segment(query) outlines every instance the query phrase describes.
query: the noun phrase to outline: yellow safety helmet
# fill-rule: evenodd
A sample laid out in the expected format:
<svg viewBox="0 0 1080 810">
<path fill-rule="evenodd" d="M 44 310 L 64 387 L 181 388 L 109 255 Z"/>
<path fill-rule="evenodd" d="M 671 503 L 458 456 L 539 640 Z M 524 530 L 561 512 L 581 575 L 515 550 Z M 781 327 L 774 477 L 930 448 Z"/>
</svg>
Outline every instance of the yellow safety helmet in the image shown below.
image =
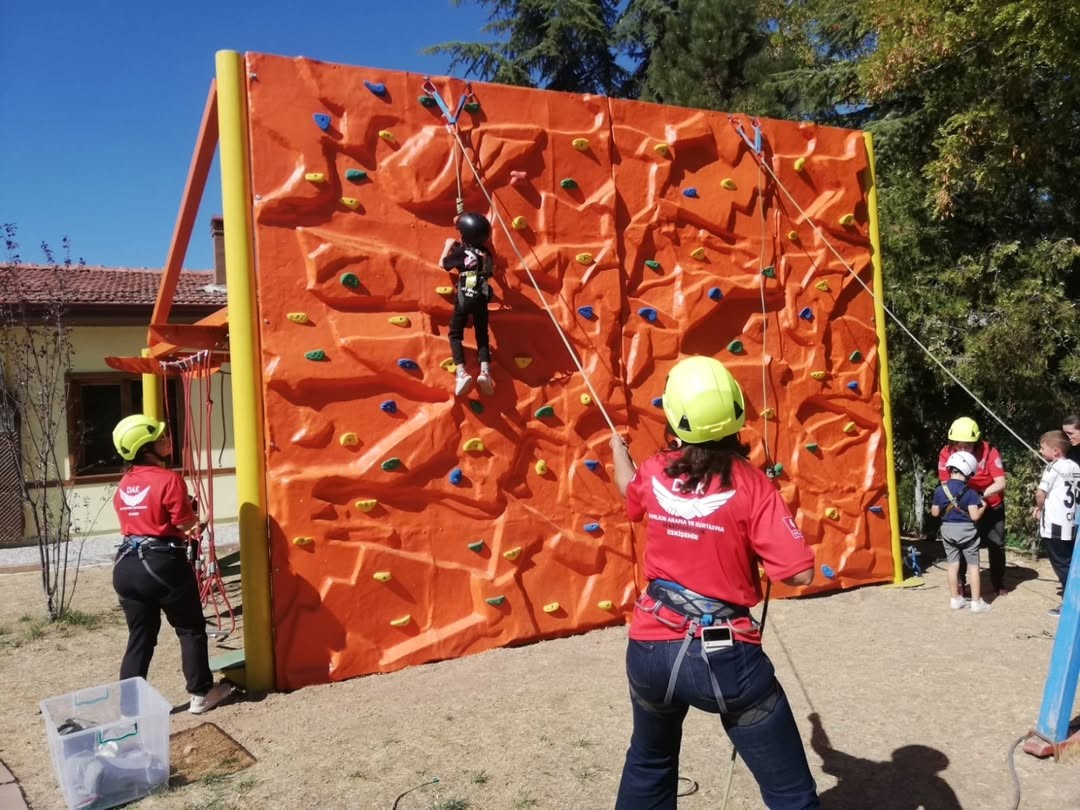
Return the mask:
<svg viewBox="0 0 1080 810">
<path fill-rule="evenodd" d="M 662 402 L 665 415 L 674 433 L 685 443 L 697 444 L 720 439 L 738 432 L 744 426 L 745 410 L 743 395 L 739 384 L 722 363 L 712 357 L 695 356 L 681 360 L 669 372 Z"/>
<path fill-rule="evenodd" d="M 979 441 L 981 436 L 980 430 L 978 424 L 972 419 L 968 417 L 960 417 L 953 422 L 948 433 L 948 440 L 955 442 L 966 442 L 975 443 Z"/>
<path fill-rule="evenodd" d="M 114 446 L 119 454 L 124 460 L 133 461 L 141 448 L 156 441 L 165 433 L 166 427 L 165 423 L 149 417 L 143 414 L 133 414 L 122 419 L 115 427 L 112 434 Z"/>
</svg>

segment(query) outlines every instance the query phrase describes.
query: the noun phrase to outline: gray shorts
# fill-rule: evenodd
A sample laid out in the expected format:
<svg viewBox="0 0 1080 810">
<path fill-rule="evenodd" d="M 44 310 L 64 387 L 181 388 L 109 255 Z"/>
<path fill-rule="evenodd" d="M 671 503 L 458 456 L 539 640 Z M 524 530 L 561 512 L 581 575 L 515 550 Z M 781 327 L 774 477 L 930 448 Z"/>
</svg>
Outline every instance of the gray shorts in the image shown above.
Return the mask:
<svg viewBox="0 0 1080 810">
<path fill-rule="evenodd" d="M 954 522 L 946 521 L 941 523 L 940 532 L 946 554 L 947 562 L 951 564 L 958 563 L 962 556 L 969 566 L 979 567 L 979 536 L 974 524 L 969 522 Z"/>
</svg>

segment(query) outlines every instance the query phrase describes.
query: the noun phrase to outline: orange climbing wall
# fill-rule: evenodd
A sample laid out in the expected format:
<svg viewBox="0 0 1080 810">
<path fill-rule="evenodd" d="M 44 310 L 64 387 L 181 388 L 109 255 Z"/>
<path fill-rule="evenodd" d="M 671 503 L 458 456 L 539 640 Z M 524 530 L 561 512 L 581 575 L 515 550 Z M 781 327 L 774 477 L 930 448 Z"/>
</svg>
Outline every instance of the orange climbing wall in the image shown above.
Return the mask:
<svg viewBox="0 0 1080 810">
<path fill-rule="evenodd" d="M 879 373 L 871 298 L 824 246 L 828 239 L 869 285 L 871 274 L 865 198 L 867 160 L 861 133 L 776 121 L 762 121 L 765 153 L 784 184 L 823 230 L 819 237 L 764 175 L 727 115 L 496 85 L 473 85 L 479 109 L 462 113 L 459 131 L 507 223 L 520 217 L 512 238 L 544 292 L 541 300 L 504 232 L 496 227 L 497 295 L 490 312 L 496 395 L 455 400 L 447 328 L 452 309 L 439 259 L 453 231 L 457 187 L 451 139 L 438 109 L 421 104 L 422 76 L 249 53 L 249 104 L 277 684 L 292 689 L 626 621 L 635 594 L 635 560 L 644 534 L 627 522 L 611 479 L 607 424 L 543 306 L 548 302 L 615 423 L 631 426 L 632 450 L 639 459 L 662 444 L 663 418 L 658 403 L 666 371 L 682 354 L 711 353 L 726 362 L 743 384 L 750 406 L 746 432 L 755 464 L 781 463 L 778 482 L 828 577 L 819 577 L 811 591 L 889 580 L 892 574 Z M 487 212 L 487 204 L 467 167 L 462 169 L 466 208 Z M 436 88 L 454 106 L 463 90 L 460 80 L 435 79 Z M 377 95 L 364 81 L 386 86 Z"/>
</svg>

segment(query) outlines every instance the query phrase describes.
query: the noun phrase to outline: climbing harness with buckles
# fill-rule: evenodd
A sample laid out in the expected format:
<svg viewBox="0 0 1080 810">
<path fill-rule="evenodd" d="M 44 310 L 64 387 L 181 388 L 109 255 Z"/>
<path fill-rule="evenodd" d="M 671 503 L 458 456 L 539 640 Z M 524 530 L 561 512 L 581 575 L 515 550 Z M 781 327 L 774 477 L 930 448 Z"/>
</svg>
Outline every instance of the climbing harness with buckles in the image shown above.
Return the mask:
<svg viewBox="0 0 1080 810">
<path fill-rule="evenodd" d="M 154 537 L 135 535 L 126 535 L 119 547 L 117 555 L 114 561 L 114 567 L 131 553 L 136 553 L 139 560 L 149 575 L 157 582 L 171 591 L 175 586 L 167 582 L 150 567 L 145 556 L 146 550 L 167 552 L 186 551 L 184 544 L 180 543 L 174 543 Z"/>
</svg>

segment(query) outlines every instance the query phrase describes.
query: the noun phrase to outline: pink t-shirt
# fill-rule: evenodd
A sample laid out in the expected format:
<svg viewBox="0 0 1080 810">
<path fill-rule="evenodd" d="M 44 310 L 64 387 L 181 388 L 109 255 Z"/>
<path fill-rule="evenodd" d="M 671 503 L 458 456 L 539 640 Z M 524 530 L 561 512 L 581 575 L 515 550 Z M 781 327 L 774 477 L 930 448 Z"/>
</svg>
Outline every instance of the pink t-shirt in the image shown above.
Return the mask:
<svg viewBox="0 0 1080 810">
<path fill-rule="evenodd" d="M 782 580 L 814 566 L 814 557 L 775 486 L 761 471 L 742 461 L 732 463 L 732 488 L 724 489 L 715 476 L 704 491 L 694 493 L 682 492 L 682 481 L 673 479 L 663 471 L 679 456 L 671 452 L 654 455 L 639 467 L 627 490 L 628 517 L 637 523 L 647 516 L 645 578 L 670 580 L 705 596 L 750 608 L 762 599 L 757 564 L 760 560 L 771 580 Z M 681 638 L 681 633 L 657 621 L 655 617 L 636 606 L 629 637 L 640 640 L 663 640 Z"/>
<path fill-rule="evenodd" d="M 151 465 L 134 467 L 121 478 L 114 496 L 114 504 L 119 520 L 122 534 L 182 539 L 184 534 L 179 527 L 195 520 L 184 480 L 177 472 L 160 467 Z"/>
</svg>

